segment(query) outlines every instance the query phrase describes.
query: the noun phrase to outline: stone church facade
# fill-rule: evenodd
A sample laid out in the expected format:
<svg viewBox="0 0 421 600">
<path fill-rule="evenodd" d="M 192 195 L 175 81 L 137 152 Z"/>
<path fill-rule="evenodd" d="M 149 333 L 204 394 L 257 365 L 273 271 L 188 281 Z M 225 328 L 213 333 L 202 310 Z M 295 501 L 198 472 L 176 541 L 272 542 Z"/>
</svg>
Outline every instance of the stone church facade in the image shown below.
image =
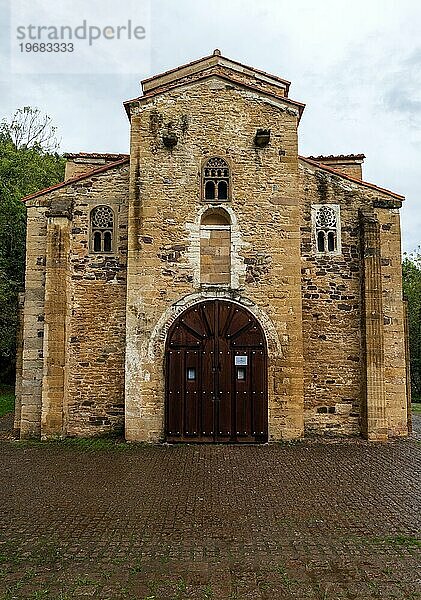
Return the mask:
<svg viewBox="0 0 421 600">
<path fill-rule="evenodd" d="M 359 435 L 378 441 L 408 434 L 406 319 L 402 295 L 399 209 L 404 197 L 361 180 L 364 155 L 301 157 L 298 153 L 298 126 L 305 106 L 289 98 L 289 82 L 224 57 L 216 50 L 212 55 L 143 81 L 142 96 L 124 103 L 131 125 L 130 155 L 69 153 L 64 182 L 25 198 L 28 215 L 26 285 L 22 301 L 15 426 L 22 437 L 89 436 L 123 431 L 128 441 L 259 442 L 296 439 L 308 435 Z"/>
</svg>

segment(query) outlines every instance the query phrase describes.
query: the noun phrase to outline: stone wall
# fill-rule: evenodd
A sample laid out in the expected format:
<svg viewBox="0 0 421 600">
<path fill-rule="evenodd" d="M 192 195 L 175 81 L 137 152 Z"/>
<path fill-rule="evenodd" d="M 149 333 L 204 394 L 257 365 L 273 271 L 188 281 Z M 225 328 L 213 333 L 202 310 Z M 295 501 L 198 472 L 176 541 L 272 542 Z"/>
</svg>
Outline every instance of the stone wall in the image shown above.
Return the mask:
<svg viewBox="0 0 421 600">
<path fill-rule="evenodd" d="M 268 345 L 269 440 L 294 439 L 306 434 L 365 435 L 372 440 L 407 434 L 407 401 L 399 221 L 399 201 L 380 190 L 341 177 L 305 159 L 298 160 L 297 131 L 300 110 L 263 82 L 260 90 L 250 88 L 249 74 L 236 73 L 233 81 L 224 78 L 221 66 L 202 81 L 198 72 L 187 72 L 184 87 L 168 87 L 164 94 L 156 90 L 131 104 L 131 164 L 123 158 L 113 167 L 90 174 L 28 201 L 27 265 L 23 321 L 22 370 L 18 377 L 16 423 L 23 437 L 83 436 L 125 431 L 127 440 L 156 441 L 164 437 L 165 347 L 167 330 L 182 311 L 201 301 L 217 298 L 234 302 L 250 311 L 263 327 Z M 209 157 L 223 157 L 229 168 L 229 201 L 209 202 L 203 198 L 202 168 Z M 335 253 L 318 252 L 314 224 L 317 209 L 326 205 L 339 206 L 340 232 Z M 91 211 L 102 204 L 113 208 L 113 252 L 93 252 L 90 234 Z M 254 139 L 258 129 L 270 131 L 270 144 L 258 147 Z M 75 174 L 93 165 L 76 157 L 67 172 Z"/>
<path fill-rule="evenodd" d="M 346 156 L 342 155 L 334 156 L 327 156 L 309 157 L 311 160 L 333 169 L 338 172 L 345 175 L 359 180 L 363 180 L 362 166 L 366 155 L 360 154 L 358 155 L 350 155 Z"/>
<path fill-rule="evenodd" d="M 359 432 L 359 415 L 361 378 L 360 289 L 360 247 L 358 217 L 358 205 L 361 201 L 356 191 L 341 188 L 341 180 L 332 178 L 328 173 L 312 169 L 303 163 L 301 168 L 302 212 L 301 242 L 302 272 L 305 403 L 305 433 L 337 433 L 355 434 Z M 311 212 L 311 205 L 325 203 L 340 204 L 341 242 L 342 251 L 339 255 L 317 254 Z"/>
<path fill-rule="evenodd" d="M 65 181 L 79 176 L 85 174 L 98 168 L 105 165 L 106 161 L 103 159 L 97 159 L 93 160 L 85 159 L 75 159 L 73 160 L 67 160 L 65 167 Z"/>
<path fill-rule="evenodd" d="M 68 435 L 85 435 L 113 431 L 122 431 L 124 424 L 124 378 L 127 230 L 128 164 L 108 171 L 96 177 L 86 179 L 79 185 L 74 199 L 70 254 L 71 314 L 69 324 L 68 343 L 67 419 L 66 428 Z M 112 207 L 115 221 L 113 253 L 95 254 L 90 249 L 89 228 L 90 212 L 94 207 L 104 204 Z"/>
<path fill-rule="evenodd" d="M 17 397 L 17 404 L 20 408 L 20 414 L 16 416 L 15 427 L 20 430 L 21 438 L 39 437 L 41 433 L 41 402 L 43 371 L 43 361 L 44 311 L 44 296 L 46 253 L 47 220 L 46 215 L 48 203 L 43 197 L 27 205 L 27 230 L 25 284 L 25 295 L 23 313 L 23 337 L 21 395 Z"/>
<path fill-rule="evenodd" d="M 274 94 L 278 96 L 288 97 L 289 86 L 289 82 L 238 63 L 228 60 L 221 56 L 218 52 L 204 60 L 193 62 L 175 70 L 170 71 L 142 81 L 142 88 L 145 95 L 153 94 L 158 90 L 170 89 L 174 85 L 185 85 L 194 83 L 202 78 L 218 75 L 223 78 L 229 77 L 230 82 L 236 82 L 241 85 L 245 84 L 256 88 L 265 93 Z"/>
<path fill-rule="evenodd" d="M 221 228 L 217 226 L 211 227 L 201 227 L 200 238 L 200 280 L 202 284 L 230 284 L 231 280 L 231 244 L 230 227 Z"/>
<path fill-rule="evenodd" d="M 27 269 L 24 310 L 24 336 L 21 403 L 20 428 L 22 437 L 38 436 L 89 435 L 113 431 L 122 432 L 124 424 L 124 383 L 127 227 L 128 168 L 127 163 L 52 191 L 28 203 L 28 218 Z M 115 220 L 113 253 L 95 254 L 90 251 L 90 234 L 89 230 L 90 210 L 101 203 L 113 207 Z"/>
<path fill-rule="evenodd" d="M 385 382 L 386 404 L 386 413 L 389 435 L 396 436 L 407 435 L 408 431 L 407 414 L 406 370 L 405 341 L 405 318 L 402 291 L 401 239 L 399 210 L 391 205 L 390 201 L 383 199 L 383 201 L 374 201 L 375 211 L 380 224 L 381 263 L 384 323 Z"/>
<path fill-rule="evenodd" d="M 44 305 L 43 384 L 41 400 L 41 434 L 43 438 L 66 434 L 64 418 L 65 420 L 64 402 L 66 395 L 66 378 L 68 315 L 68 308 L 71 302 L 69 283 L 69 255 L 70 235 L 71 201 L 60 198 L 51 201 L 47 216 L 46 267 L 46 274 L 44 292 Z"/>
<path fill-rule="evenodd" d="M 273 99 L 267 101 L 258 94 L 214 78 L 143 101 L 139 108 L 132 108 L 131 166 L 128 277 L 126 389 L 126 437 L 131 440 L 162 440 L 164 421 L 164 338 L 156 330 L 160 323 L 165 332 L 164 314 L 175 314 L 180 303 L 214 296 L 237 297 L 264 313 L 273 325 L 279 344 L 271 343 L 269 350 L 269 439 L 293 438 L 302 436 L 302 350 L 299 248 L 299 211 L 297 193 L 297 111 Z M 231 167 L 232 200 L 226 203 L 232 216 L 231 284 L 202 288 L 197 274 L 200 256 L 199 232 L 201 213 L 207 209 L 201 197 L 201 170 L 204 159 L 220 155 Z M 258 128 L 271 129 L 271 143 L 265 148 L 255 147 L 254 138 Z M 178 136 L 178 143 L 171 151 L 163 145 L 163 135 L 169 131 Z M 162 260 L 162 248 L 179 248 L 172 262 Z"/>
<path fill-rule="evenodd" d="M 343 174 L 357 179 L 362 180 L 362 169 L 361 165 L 338 164 L 334 164 L 336 165 L 329 165 L 333 168 Z"/>
<path fill-rule="evenodd" d="M 105 166 L 109 165 L 126 157 L 128 155 L 118 154 L 113 154 L 82 153 L 78 154 L 64 154 L 67 158 L 65 166 L 65 181 L 79 176 Z"/>
<path fill-rule="evenodd" d="M 301 234 L 304 354 L 305 432 L 311 434 L 359 434 L 361 429 L 364 380 L 367 366 L 365 362 L 363 333 L 364 320 L 361 290 L 363 283 L 360 210 L 368 210 L 381 221 L 381 274 L 383 286 L 385 373 L 385 389 L 389 435 L 395 435 L 405 430 L 406 410 L 405 366 L 400 254 L 399 205 L 384 194 L 359 186 L 327 172 L 313 168 L 303 161 L 300 167 L 300 184 L 303 201 Z M 341 253 L 337 255 L 317 254 L 311 217 L 311 204 L 340 204 L 341 226 Z"/>
</svg>

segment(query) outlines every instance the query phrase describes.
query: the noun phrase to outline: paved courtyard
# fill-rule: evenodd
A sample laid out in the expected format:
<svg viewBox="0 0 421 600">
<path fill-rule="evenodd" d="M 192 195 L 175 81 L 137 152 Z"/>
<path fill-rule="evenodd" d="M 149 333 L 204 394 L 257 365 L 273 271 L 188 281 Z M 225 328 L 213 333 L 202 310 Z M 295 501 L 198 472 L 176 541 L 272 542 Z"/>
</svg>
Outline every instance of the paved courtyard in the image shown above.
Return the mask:
<svg viewBox="0 0 421 600">
<path fill-rule="evenodd" d="M 311 599 L 318 600 L 391 598 L 410 600 L 421 598 L 420 537 L 420 502 L 421 446 L 415 435 L 412 439 L 380 445 L 357 440 L 337 442 L 304 441 L 299 443 L 258 446 L 153 446 L 114 444 L 110 442 L 24 443 L 0 440 L 0 598 L 65 599 L 78 598 L 168 600 L 197 599 L 234 600 Z"/>
</svg>

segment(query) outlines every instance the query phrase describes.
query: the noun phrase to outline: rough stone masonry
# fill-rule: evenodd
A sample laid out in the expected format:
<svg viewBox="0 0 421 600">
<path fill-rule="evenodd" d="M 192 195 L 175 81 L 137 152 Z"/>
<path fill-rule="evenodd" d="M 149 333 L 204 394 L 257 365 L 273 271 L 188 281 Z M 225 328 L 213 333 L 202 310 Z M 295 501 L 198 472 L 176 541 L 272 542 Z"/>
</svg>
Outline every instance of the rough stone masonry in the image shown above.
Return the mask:
<svg viewBox="0 0 421 600">
<path fill-rule="evenodd" d="M 263 401 L 267 441 L 288 440 L 308 435 L 362 435 L 373 441 L 408 434 L 408 402 L 405 308 L 402 296 L 399 210 L 404 197 L 362 180 L 363 154 L 301 158 L 298 153 L 298 128 L 304 105 L 289 98 L 289 82 L 222 56 L 217 50 L 212 55 L 143 81 L 142 96 L 124 103 L 131 127 L 130 154 L 69 154 L 64 182 L 25 198 L 28 213 L 26 279 L 19 346 L 15 426 L 23 439 L 123 433 L 128 441 L 164 441 L 169 410 L 178 410 L 181 430 L 190 410 L 201 429 L 202 395 L 212 395 L 215 430 L 221 425 L 221 392 L 231 397 L 228 418 L 234 430 L 240 409 L 252 436 L 257 376 L 264 382 Z M 234 353 L 234 339 L 253 325 L 264 332 L 264 374 L 253 366 L 252 340 Z M 212 376 L 205 378 L 205 339 L 211 337 L 233 357 L 232 366 L 223 374 L 219 363 L 212 362 Z M 246 320 L 230 334 L 231 321 L 214 332 L 205 313 L 212 300 L 215 307 L 226 306 Z M 185 361 L 176 374 L 168 372 L 168 332 L 177 327 L 184 331 L 178 351 Z M 184 322 L 184 314 L 193 307 L 208 329 L 205 335 Z M 193 342 L 201 355 L 198 373 L 187 366 Z M 197 404 L 184 403 L 193 384 Z M 245 379 L 244 401 L 238 399 L 241 378 Z M 173 391 L 185 399 L 173 405 Z M 242 432 L 234 432 L 233 442 L 241 441 Z M 180 441 L 190 440 L 182 429 Z"/>
</svg>

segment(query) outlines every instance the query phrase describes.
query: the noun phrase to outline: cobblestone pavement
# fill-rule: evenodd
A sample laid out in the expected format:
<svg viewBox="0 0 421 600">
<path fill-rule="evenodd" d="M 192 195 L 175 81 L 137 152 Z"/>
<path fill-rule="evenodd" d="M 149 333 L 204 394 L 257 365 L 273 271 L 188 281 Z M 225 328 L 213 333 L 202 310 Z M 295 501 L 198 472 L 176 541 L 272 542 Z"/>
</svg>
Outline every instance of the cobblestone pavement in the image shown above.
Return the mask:
<svg viewBox="0 0 421 600">
<path fill-rule="evenodd" d="M 298 443 L 257 446 L 151 446 L 79 441 L 42 443 L 0 442 L 0 598 L 65 599 L 78 598 L 164 600 L 175 599 L 254 600 L 421 599 L 420 540 L 420 441 L 414 439 L 374 445 L 360 440 L 328 442 L 306 441 Z"/>
</svg>

